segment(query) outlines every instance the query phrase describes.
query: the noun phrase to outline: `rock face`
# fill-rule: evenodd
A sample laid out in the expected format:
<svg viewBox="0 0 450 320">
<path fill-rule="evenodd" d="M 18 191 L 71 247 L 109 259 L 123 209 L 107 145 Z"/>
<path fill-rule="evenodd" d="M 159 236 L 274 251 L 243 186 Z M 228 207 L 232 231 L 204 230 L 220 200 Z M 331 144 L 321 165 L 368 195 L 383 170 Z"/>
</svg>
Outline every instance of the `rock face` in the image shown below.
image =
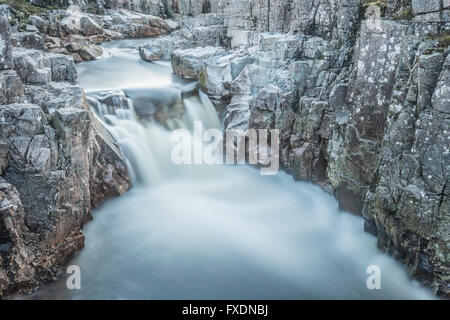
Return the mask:
<svg viewBox="0 0 450 320">
<path fill-rule="evenodd" d="M 31 289 L 43 281 L 48 281 L 56 276 L 56 267 L 64 263 L 70 256 L 83 247 L 84 239 L 80 230 L 90 217 L 90 210 L 105 199 L 122 194 L 129 188 L 129 178 L 125 162 L 112 138 L 90 113 L 82 88 L 75 84 L 76 72 L 73 59 L 69 56 L 22 48 L 11 49 L 11 43 L 5 41 L 6 47 L 3 58 L 7 62 L 0 69 L 1 98 L 0 103 L 0 216 L 0 297 L 6 293 Z M 0 16 L 1 38 L 9 40 L 10 36 L 7 21 Z"/>
</svg>

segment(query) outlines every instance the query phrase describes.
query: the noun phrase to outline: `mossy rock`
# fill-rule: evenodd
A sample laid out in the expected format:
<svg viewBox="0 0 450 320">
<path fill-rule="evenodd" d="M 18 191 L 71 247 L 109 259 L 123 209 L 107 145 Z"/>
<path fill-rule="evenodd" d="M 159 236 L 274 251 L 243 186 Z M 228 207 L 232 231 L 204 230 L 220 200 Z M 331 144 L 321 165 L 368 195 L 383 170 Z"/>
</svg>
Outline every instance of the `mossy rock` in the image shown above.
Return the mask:
<svg viewBox="0 0 450 320">
<path fill-rule="evenodd" d="M 436 39 L 438 42 L 439 48 L 443 48 L 445 49 L 450 46 L 450 31 L 447 31 L 437 37 Z"/>
<path fill-rule="evenodd" d="M 414 17 L 414 15 L 411 7 L 409 7 L 403 10 L 393 18 L 396 20 L 412 20 Z"/>
<path fill-rule="evenodd" d="M 444 50 L 450 47 L 450 30 L 447 30 L 447 31 L 431 36 L 430 39 L 435 40 L 438 42 L 438 48 L 440 49 L 444 49 Z"/>
<path fill-rule="evenodd" d="M 202 88 L 206 87 L 206 75 L 204 71 L 200 72 L 200 73 L 198 77 L 200 85 Z"/>
</svg>

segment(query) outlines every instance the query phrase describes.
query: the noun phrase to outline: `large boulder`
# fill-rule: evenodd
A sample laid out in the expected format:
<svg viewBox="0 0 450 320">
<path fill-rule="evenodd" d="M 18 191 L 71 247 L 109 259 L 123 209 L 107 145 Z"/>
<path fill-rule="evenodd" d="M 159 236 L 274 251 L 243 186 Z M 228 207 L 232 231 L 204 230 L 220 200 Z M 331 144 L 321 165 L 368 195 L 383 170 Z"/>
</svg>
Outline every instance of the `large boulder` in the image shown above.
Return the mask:
<svg viewBox="0 0 450 320">
<path fill-rule="evenodd" d="M 412 0 L 412 8 L 413 12 L 415 15 L 429 13 L 435 12 L 439 12 L 441 9 L 441 0 L 430 0 L 426 1 L 418 0 Z"/>
<path fill-rule="evenodd" d="M 140 58 L 144 61 L 151 62 L 156 61 L 161 59 L 162 55 L 161 51 L 157 49 L 155 49 L 149 46 L 145 46 L 147 47 L 139 47 L 139 52 Z"/>
<path fill-rule="evenodd" d="M 197 79 L 199 74 L 204 70 L 207 60 L 211 58 L 216 58 L 225 55 L 225 51 L 223 48 L 209 47 L 201 47 L 193 49 L 179 50 L 174 51 L 171 58 L 172 65 L 174 73 L 179 76 L 186 79 Z"/>
</svg>

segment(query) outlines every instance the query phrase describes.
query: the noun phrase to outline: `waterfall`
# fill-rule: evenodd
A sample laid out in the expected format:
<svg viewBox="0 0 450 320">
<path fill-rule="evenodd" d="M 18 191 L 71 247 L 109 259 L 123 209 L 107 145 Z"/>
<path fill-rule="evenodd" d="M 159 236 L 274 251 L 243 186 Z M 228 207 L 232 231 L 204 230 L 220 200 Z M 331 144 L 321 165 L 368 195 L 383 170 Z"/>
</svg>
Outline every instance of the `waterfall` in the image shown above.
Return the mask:
<svg viewBox="0 0 450 320">
<path fill-rule="evenodd" d="M 79 65 L 80 82 L 86 88 L 90 106 L 116 140 L 127 159 L 134 186 L 128 194 L 108 202 L 94 212 L 94 220 L 85 228 L 86 248 L 69 263 L 81 266 L 82 290 L 67 291 L 63 280 L 37 293 L 36 298 L 106 299 L 378 299 L 408 299 L 431 298 L 430 294 L 409 278 L 407 270 L 392 258 L 379 251 L 374 237 L 363 232 L 363 222 L 361 218 L 340 211 L 334 198 L 315 186 L 295 181 L 284 173 L 273 176 L 261 176 L 258 170 L 245 166 L 177 166 L 170 161 L 171 129 L 184 128 L 191 130 L 194 121 L 201 120 L 207 128 L 220 128 L 221 124 L 209 99 L 202 93 L 180 99 L 170 93 L 173 88 L 184 88 L 191 85 L 173 78 L 169 65 L 143 63 L 137 58 L 137 41 L 120 41 L 107 45 L 112 57 Z M 371 287 L 371 270 L 379 270 L 381 289 Z M 166 110 L 168 100 L 174 110 L 181 110 L 175 118 Z M 139 70 L 135 75 L 125 70 Z"/>
</svg>

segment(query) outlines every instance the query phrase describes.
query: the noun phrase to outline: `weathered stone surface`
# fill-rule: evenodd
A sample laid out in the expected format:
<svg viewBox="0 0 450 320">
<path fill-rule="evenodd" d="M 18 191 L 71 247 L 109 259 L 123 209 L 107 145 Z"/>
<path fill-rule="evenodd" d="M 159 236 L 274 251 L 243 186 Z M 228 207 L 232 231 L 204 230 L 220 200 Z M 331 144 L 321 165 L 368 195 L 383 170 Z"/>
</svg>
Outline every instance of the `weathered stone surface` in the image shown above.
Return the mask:
<svg viewBox="0 0 450 320">
<path fill-rule="evenodd" d="M 225 50 L 223 48 L 209 47 L 199 48 L 181 50 L 176 50 L 172 55 L 171 60 L 174 73 L 183 78 L 190 79 L 196 79 L 200 73 L 205 67 L 206 60 L 216 57 L 221 56 L 225 54 Z"/>
<path fill-rule="evenodd" d="M 98 1 L 91 5 L 91 7 L 83 0 L 77 0 L 73 2 L 85 11 L 91 9 L 100 12 L 105 12 L 109 9 L 125 9 L 141 13 L 154 15 L 166 18 L 170 17 L 174 14 L 179 14 L 188 16 L 197 15 L 201 13 L 208 13 L 211 9 L 211 5 L 219 2 L 216 0 L 156 0 L 134 1 L 124 1 L 110 0 Z M 43 0 L 35 0 L 39 2 Z"/>
<path fill-rule="evenodd" d="M 140 57 L 142 60 L 150 62 L 160 60 L 162 56 L 162 54 L 158 49 L 154 49 L 150 47 L 146 46 L 148 47 L 139 47 L 139 53 Z"/>
<path fill-rule="evenodd" d="M 44 83 L 52 81 L 67 81 L 73 83 L 76 79 L 77 75 L 73 59 L 69 56 L 57 54 L 51 54 L 43 53 L 42 51 L 17 49 L 13 54 L 15 63 L 17 64 L 16 68 L 24 83 Z"/>
<path fill-rule="evenodd" d="M 441 1 L 439 0 L 429 0 L 425 1 L 419 0 L 412 0 L 412 7 L 414 14 L 421 14 L 435 12 L 439 12 L 441 9 Z"/>
<path fill-rule="evenodd" d="M 44 38 L 35 32 L 18 32 L 16 33 L 12 33 L 11 36 L 11 41 L 13 46 L 16 47 L 21 47 L 31 49 L 44 50 Z"/>
<path fill-rule="evenodd" d="M 161 53 L 161 59 L 170 60 L 172 54 L 175 50 L 184 49 L 189 49 L 199 47 L 216 46 L 221 46 L 225 43 L 226 30 L 223 25 L 223 15 L 210 13 L 211 14 L 203 14 L 186 19 L 181 25 L 181 29 L 174 31 L 169 35 L 150 40 L 148 45 L 144 47 L 149 50 L 159 52 Z"/>
<path fill-rule="evenodd" d="M 25 244 L 25 236 L 28 232 L 27 226 L 25 225 L 23 209 L 19 194 L 16 189 L 3 178 L 0 176 L 0 274 L 0 298 L 4 293 L 12 290 L 29 289 L 37 284 L 36 277 L 36 273 L 33 264 L 37 262 L 31 248 Z"/>
<path fill-rule="evenodd" d="M 13 19 L 13 18 L 16 14 L 16 10 L 9 5 L 7 4 L 1 4 L 0 7 L 0 16 L 2 16 L 9 20 Z"/>
<path fill-rule="evenodd" d="M 435 110 L 446 114 L 450 114 L 450 84 L 449 86 L 450 80 L 450 54 L 446 59 L 443 71 L 435 88 L 431 101 L 432 105 Z"/>
<path fill-rule="evenodd" d="M 24 99 L 24 90 L 22 82 L 20 78 L 14 70 L 5 70 L 0 72 L 0 104 L 9 104 L 17 102 L 22 102 Z"/>
<path fill-rule="evenodd" d="M 241 130 L 244 132 L 249 128 L 250 114 L 251 114 L 250 109 L 250 103 L 251 97 L 247 95 L 241 96 L 233 96 L 232 100 L 226 109 L 225 123 L 225 127 L 229 130 Z"/>
<path fill-rule="evenodd" d="M 14 67 L 14 63 L 12 57 L 11 51 L 10 28 L 8 20 L 4 17 L 0 15 L 0 70 L 6 69 L 10 69 Z"/>
<path fill-rule="evenodd" d="M 103 49 L 100 47 L 89 43 L 80 47 L 79 49 L 74 51 L 75 52 L 85 61 L 95 60 L 97 58 L 103 55 Z"/>
<path fill-rule="evenodd" d="M 175 30 L 179 27 L 179 23 L 171 20 L 164 20 L 157 16 L 134 12 L 123 9 L 111 11 L 105 11 L 100 3 L 94 3 L 97 8 L 106 15 L 101 15 L 83 12 L 78 9 L 73 8 L 66 10 L 57 10 L 49 11 L 47 19 L 37 16 L 30 16 L 31 27 L 38 29 L 41 33 L 46 35 L 46 41 L 45 49 L 53 53 L 72 54 L 76 62 L 87 61 L 92 60 L 102 55 L 102 49 L 96 45 L 104 42 L 127 37 L 135 38 L 144 37 L 153 37 L 169 33 Z M 74 37 L 81 47 L 75 48 L 74 41 Z M 82 5 L 81 7 L 88 11 L 89 6 Z M 24 37 L 21 32 L 18 36 Z"/>
</svg>

